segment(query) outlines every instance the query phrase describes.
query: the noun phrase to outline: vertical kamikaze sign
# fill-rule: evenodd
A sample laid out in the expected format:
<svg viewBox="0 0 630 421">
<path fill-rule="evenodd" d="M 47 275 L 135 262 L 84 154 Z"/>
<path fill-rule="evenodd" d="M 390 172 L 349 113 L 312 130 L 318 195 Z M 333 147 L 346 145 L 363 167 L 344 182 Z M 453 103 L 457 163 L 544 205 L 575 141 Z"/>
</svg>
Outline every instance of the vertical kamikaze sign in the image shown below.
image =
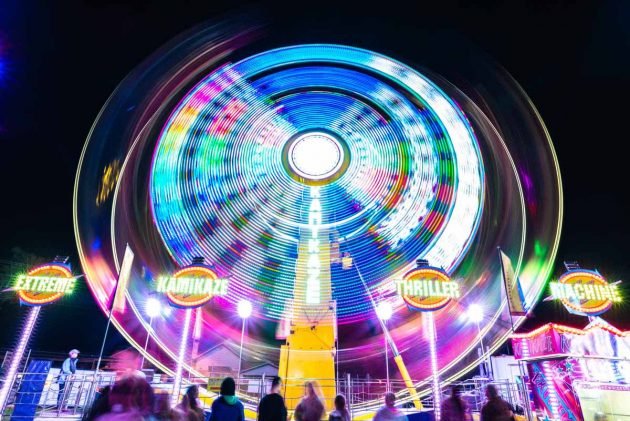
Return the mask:
<svg viewBox="0 0 630 421">
<path fill-rule="evenodd" d="M 310 192 L 311 201 L 309 206 L 308 225 L 310 236 L 308 242 L 308 255 L 307 272 L 306 295 L 306 304 L 320 304 L 321 288 L 320 276 L 321 272 L 320 245 L 319 233 L 322 221 L 322 211 L 320 199 L 320 188 L 316 186 L 312 186 Z"/>
</svg>

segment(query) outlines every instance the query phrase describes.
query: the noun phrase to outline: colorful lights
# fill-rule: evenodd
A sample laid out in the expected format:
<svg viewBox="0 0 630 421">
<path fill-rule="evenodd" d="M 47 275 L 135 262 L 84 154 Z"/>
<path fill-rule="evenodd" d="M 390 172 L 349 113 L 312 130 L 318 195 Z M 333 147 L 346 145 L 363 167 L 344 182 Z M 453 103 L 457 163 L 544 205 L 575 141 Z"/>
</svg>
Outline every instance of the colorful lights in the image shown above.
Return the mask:
<svg viewBox="0 0 630 421">
<path fill-rule="evenodd" d="M 172 404 L 174 407 L 179 401 L 181 387 L 183 368 L 187 353 L 187 347 L 191 321 L 192 309 L 190 307 L 184 311 L 185 315 L 184 321 L 182 329 L 177 362 L 175 374 L 173 382 L 173 392 L 171 396 Z"/>
<path fill-rule="evenodd" d="M 243 38 L 215 32 L 217 43 L 209 39 L 178 42 L 176 50 L 164 51 L 121 85 L 96 123 L 81 158 L 75 191 L 75 226 L 81 261 L 95 297 L 104 309 L 120 267 L 118 255 L 128 241 L 137 252 L 138 265 L 150 274 L 143 279 L 135 272 L 126 295 L 133 312 L 115 316 L 114 324 L 130 341 L 145 342 L 144 306 L 155 274 L 169 273 L 171 262 L 184 266 L 197 254 L 212 260 L 218 279 L 229 277 L 230 292 L 211 305 L 199 307 L 202 350 L 225 340 L 238 344 L 238 333 L 224 321 L 243 298 L 257 306 L 255 316 L 272 323 L 285 315 L 289 297 L 305 297 L 293 306 L 306 306 L 307 291 L 294 291 L 297 250 L 309 236 L 310 184 L 296 180 L 283 161 L 285 145 L 305 133 L 327 133 L 342 145 L 345 171 L 332 159 L 319 163 L 314 175 L 344 174 L 319 186 L 323 220 L 318 230 L 319 247 L 325 257 L 326 243 L 333 242 L 343 260 L 362 270 L 368 291 L 379 291 L 384 280 L 400 279 L 418 257 L 427 257 L 454 278 L 462 278 L 470 300 L 482 303 L 487 314 L 484 330 L 490 349 L 506 337 L 506 328 L 494 322 L 501 309 L 498 278 L 493 280 L 496 245 L 501 244 L 515 257 L 528 303 L 533 302 L 544 286 L 557 245 L 561 209 L 557 168 L 549 141 L 519 124 L 504 126 L 491 107 L 478 114 L 476 105 L 452 86 L 379 54 L 344 46 L 310 45 L 272 50 L 235 62 L 230 54 L 241 47 Z M 328 278 L 328 261 L 320 259 L 320 279 L 331 279 L 337 310 L 348 361 L 382 361 L 381 355 L 364 356 L 365 339 L 348 325 L 376 317 L 358 286 L 356 272 L 333 262 Z M 458 337 L 458 347 L 438 345 L 445 380 L 468 368 L 474 337 L 460 321 L 455 304 L 434 315 L 442 338 Z M 159 354 L 176 361 L 184 313 L 174 309 L 168 323 L 162 323 L 151 337 Z M 391 302 L 398 314 L 392 321 L 395 340 L 415 348 L 425 346 L 418 338 L 416 315 L 398 313 L 404 302 L 392 293 L 378 298 Z M 104 188 L 107 198 L 99 207 L 95 202 L 95 188 L 103 180 L 103 169 L 116 160 L 123 163 L 114 189 Z M 420 352 L 408 367 L 412 377 L 423 381 L 429 367 L 429 352 Z M 276 351 L 256 328 L 248 332 L 248 342 L 270 359 Z M 527 198 L 523 196 L 519 176 L 521 169 L 528 168 Z M 140 101 L 146 105 L 146 113 L 122 112 Z M 527 142 L 510 135 L 501 139 L 497 133 L 522 133 Z M 528 124 L 540 125 L 538 117 L 527 114 Z M 298 154 L 293 166 L 307 170 Z M 509 101 L 510 89 L 503 89 L 501 98 Z M 523 109 L 510 107 L 510 119 Z M 533 239 L 542 251 L 532 255 Z"/>
<path fill-rule="evenodd" d="M 216 69 L 199 82 L 182 99 L 163 127 L 153 157 L 150 188 L 153 217 L 166 248 L 178 263 L 188 262 L 193 255 L 202 255 L 215 262 L 217 273 L 237 273 L 229 300 L 235 303 L 242 298 L 255 299 L 262 317 L 279 321 L 284 307 L 266 299 L 268 290 L 250 294 L 252 286 L 267 285 L 282 302 L 293 297 L 296 249 L 306 229 L 318 235 L 311 237 L 313 247 L 331 241 L 321 235 L 334 234 L 341 248 L 362 268 L 370 287 L 395 273 L 408 270 L 409 264 L 419 256 L 431 256 L 436 264 L 452 270 L 465 253 L 481 219 L 484 171 L 477 140 L 463 113 L 437 86 L 411 68 L 373 52 L 337 45 L 306 45 L 268 51 Z M 356 276 L 352 270 L 332 278 L 340 324 L 372 317 L 371 306 L 355 293 Z M 311 305 L 321 303 L 320 279 L 323 261 L 313 252 L 308 263 L 309 279 L 297 294 L 306 300 L 295 305 Z"/>
<path fill-rule="evenodd" d="M 158 277 L 157 282 L 156 291 L 162 293 L 170 293 L 176 295 L 198 295 L 219 296 L 227 295 L 228 283 L 227 279 L 192 278 L 182 277 Z"/>
<path fill-rule="evenodd" d="M 431 367 L 432 377 L 433 405 L 435 420 L 440 419 L 441 405 L 441 392 L 439 378 L 438 355 L 436 341 L 437 343 L 437 335 L 434 317 L 434 313 L 431 312 L 424 315 L 428 319 L 424 325 L 427 329 L 427 337 L 429 343 Z"/>
<path fill-rule="evenodd" d="M 550 288 L 553 298 L 560 299 L 563 304 L 568 311 L 574 314 L 589 316 L 596 316 L 601 314 L 610 309 L 613 303 L 623 301 L 616 284 L 608 284 L 604 278 L 597 272 L 579 269 L 567 272 L 556 282 L 550 282 Z"/>
<path fill-rule="evenodd" d="M 69 294 L 73 292 L 76 280 L 75 278 L 56 277 L 50 276 L 38 276 L 20 275 L 16 280 L 13 288 L 19 291 L 26 291 L 32 293 L 51 293 Z"/>
<path fill-rule="evenodd" d="M 616 285 L 603 285 L 565 284 L 558 282 L 550 282 L 549 285 L 553 296 L 558 299 L 570 301 L 573 300 L 588 300 L 621 302 L 622 300 Z"/>
<path fill-rule="evenodd" d="M 460 295 L 459 286 L 457 282 L 451 281 L 443 281 L 436 279 L 424 279 L 420 280 L 417 279 L 413 280 L 396 281 L 397 290 L 400 295 L 419 297 L 453 298 L 458 298 Z"/>
<path fill-rule="evenodd" d="M 75 288 L 76 280 L 68 267 L 58 264 L 46 264 L 35 268 L 31 270 L 25 275 L 19 275 L 14 284 L 14 288 L 17 292 L 20 299 L 23 303 L 36 306 L 49 304 L 55 302 L 66 294 L 71 294 Z"/>
<path fill-rule="evenodd" d="M 403 280 L 396 282 L 397 291 L 402 297 L 406 304 L 412 309 L 422 311 L 433 311 L 443 308 L 454 298 L 458 298 L 460 294 L 459 286 L 457 282 L 451 281 L 447 274 L 441 270 L 433 268 L 423 267 L 411 271 L 406 274 Z"/>
<path fill-rule="evenodd" d="M 31 306 L 18 340 L 17 345 L 12 354 L 10 362 L 4 376 L 4 381 L 0 389 L 0 414 L 4 413 L 5 406 L 11 389 L 13 385 L 27 346 L 38 318 L 42 305 L 53 303 L 65 295 L 73 292 L 77 280 L 72 274 L 70 267 L 55 261 L 54 263 L 41 265 L 32 269 L 26 274 L 17 276 L 14 287 L 21 302 Z"/>
<path fill-rule="evenodd" d="M 556 391 L 556 387 L 554 383 L 555 377 L 549 361 L 544 361 L 542 364 L 544 376 L 546 384 L 546 389 L 548 402 L 551 413 L 551 420 L 561 420 L 559 412 L 559 408 L 558 397 Z"/>
<path fill-rule="evenodd" d="M 226 296 L 228 289 L 228 283 L 227 279 L 219 279 L 213 270 L 205 266 L 193 264 L 178 271 L 172 276 L 169 277 L 165 276 L 159 277 L 156 282 L 156 291 L 165 294 L 171 303 L 176 307 L 189 308 L 199 307 L 207 302 L 216 296 Z"/>
<path fill-rule="evenodd" d="M 11 357 L 11 360 L 8 368 L 4 374 L 4 381 L 0 389 L 0 413 L 4 413 L 4 411 L 11 388 L 13 385 L 19 368 L 24 356 L 25 351 L 37 321 L 41 306 L 33 306 L 29 311 L 16 347 Z"/>
</svg>

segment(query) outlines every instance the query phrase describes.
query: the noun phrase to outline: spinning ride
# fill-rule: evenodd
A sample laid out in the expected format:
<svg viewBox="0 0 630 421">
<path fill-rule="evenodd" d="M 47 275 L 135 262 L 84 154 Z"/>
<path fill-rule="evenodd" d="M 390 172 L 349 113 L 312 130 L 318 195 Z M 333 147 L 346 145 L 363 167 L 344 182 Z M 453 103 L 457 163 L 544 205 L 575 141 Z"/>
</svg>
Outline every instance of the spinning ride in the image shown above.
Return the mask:
<svg viewBox="0 0 630 421">
<path fill-rule="evenodd" d="M 517 85 L 509 81 L 512 105 L 520 110 L 520 135 L 501 128 L 502 121 L 443 79 L 431 77 L 382 54 L 348 46 L 319 44 L 288 46 L 246 55 L 256 44 L 251 31 L 209 26 L 164 48 L 126 78 L 110 98 L 95 123 L 82 154 L 75 187 L 75 230 L 84 271 L 97 302 L 106 312 L 119 270 L 126 244 L 136 253 L 127 293 L 128 311 L 113 314 L 114 325 L 139 350 L 148 332 L 152 340 L 145 357 L 168 371 L 176 357 L 182 316 L 176 312 L 152 324 L 140 309 L 155 289 L 155 279 L 202 256 L 218 276 L 229 280 L 229 292 L 207 303 L 194 317 L 201 333 L 196 340 L 197 354 L 183 366 L 195 376 L 203 375 L 203 353 L 219 344 L 235 347 L 241 334 L 235 305 L 244 298 L 254 306 L 246 353 L 249 358 L 278 362 L 285 377 L 316 377 L 310 367 L 318 367 L 319 378 L 334 379 L 337 371 L 354 371 L 370 365 L 378 376 L 384 351 L 374 305 L 388 300 L 397 311 L 406 307 L 395 285 L 420 257 L 462 283 L 463 296 L 435 314 L 441 377 L 446 380 L 462 374 L 485 356 L 476 355 L 475 346 L 482 338 L 490 353 L 507 338 L 510 326 L 502 293 L 497 245 L 514 258 L 527 304 L 531 306 L 541 293 L 556 252 L 562 211 L 559 174 L 553 149 L 540 118 Z M 422 338 L 422 314 L 396 311 L 389 323 L 391 336 L 421 390 L 430 376 L 427 346 Z M 469 303 L 482 303 L 488 315 L 480 332 L 460 317 Z M 527 134 L 528 145 L 519 142 Z"/>
</svg>

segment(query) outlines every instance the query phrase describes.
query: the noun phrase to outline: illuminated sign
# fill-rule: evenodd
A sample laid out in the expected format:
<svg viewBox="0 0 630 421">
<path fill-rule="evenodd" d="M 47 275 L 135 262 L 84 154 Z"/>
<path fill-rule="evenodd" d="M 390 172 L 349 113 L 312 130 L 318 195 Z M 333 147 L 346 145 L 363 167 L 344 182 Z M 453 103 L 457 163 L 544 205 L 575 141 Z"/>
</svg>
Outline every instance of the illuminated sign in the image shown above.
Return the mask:
<svg viewBox="0 0 630 421">
<path fill-rule="evenodd" d="M 170 277 L 165 276 L 157 278 L 156 287 L 157 292 L 165 294 L 171 303 L 178 307 L 192 308 L 201 306 L 206 303 L 215 296 L 226 296 L 228 289 L 228 280 L 218 278 L 216 274 L 206 266 L 198 265 L 194 265 L 183 268 Z"/>
<path fill-rule="evenodd" d="M 320 187 L 311 187 L 310 196 L 312 200 L 309 208 L 308 221 L 308 226 L 310 233 L 308 244 L 307 278 L 306 289 L 306 304 L 320 304 L 321 287 L 320 276 L 321 271 L 320 250 L 319 230 L 321 225 L 321 216 Z"/>
<path fill-rule="evenodd" d="M 23 303 L 34 305 L 43 305 L 53 303 L 65 295 L 73 292 L 76 283 L 76 279 L 72 274 L 68 267 L 58 264 L 46 264 L 33 269 L 26 274 L 19 275 L 16 279 L 14 284 L 14 288 L 17 292 L 20 299 Z"/>
<path fill-rule="evenodd" d="M 550 290 L 553 298 L 560 300 L 570 313 L 587 316 L 595 316 L 601 314 L 611 308 L 613 302 L 621 302 L 622 298 L 616 284 L 609 284 L 599 273 L 592 271 L 580 269 L 567 272 L 556 282 L 550 282 Z"/>
<path fill-rule="evenodd" d="M 403 280 L 396 281 L 397 292 L 400 294 L 407 305 L 416 310 L 423 311 L 432 311 L 440 309 L 446 306 L 451 300 L 460 296 L 460 290 L 459 285 L 456 281 L 451 281 L 447 274 L 441 270 L 428 267 L 424 267 L 410 271 L 405 275 Z"/>
</svg>

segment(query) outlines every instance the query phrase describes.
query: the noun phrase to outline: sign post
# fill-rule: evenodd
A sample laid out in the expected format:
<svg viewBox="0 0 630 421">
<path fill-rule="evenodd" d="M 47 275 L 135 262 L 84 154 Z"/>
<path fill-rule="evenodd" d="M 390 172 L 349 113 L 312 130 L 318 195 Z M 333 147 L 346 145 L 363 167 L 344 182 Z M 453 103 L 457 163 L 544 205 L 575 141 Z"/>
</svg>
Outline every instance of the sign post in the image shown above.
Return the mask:
<svg viewBox="0 0 630 421">
<path fill-rule="evenodd" d="M 17 292 L 21 304 L 31 306 L 23 326 L 5 376 L 5 381 L 0 389 L 0 415 L 4 410 L 15 378 L 37 321 L 42 306 L 54 303 L 65 295 L 73 292 L 76 280 L 71 271 L 70 266 L 63 263 L 56 262 L 38 266 L 32 269 L 28 273 L 18 275 L 12 288 Z"/>
<path fill-rule="evenodd" d="M 185 311 L 184 321 L 180 343 L 173 387 L 173 393 L 171 397 L 173 406 L 177 404 L 181 388 L 183 367 L 187 348 L 193 309 L 201 307 L 215 296 L 223 296 L 227 295 L 228 283 L 227 279 L 220 279 L 211 268 L 203 264 L 203 259 L 197 257 L 193 264 L 180 269 L 171 276 L 158 277 L 156 285 L 157 292 L 166 295 L 171 305 Z"/>
<path fill-rule="evenodd" d="M 440 419 L 441 393 L 439 385 L 439 371 L 437 349 L 437 334 L 433 312 L 441 309 L 448 305 L 452 300 L 460 296 L 459 284 L 451 279 L 443 270 L 428 266 L 428 262 L 420 260 L 417 268 L 405 274 L 402 280 L 396 282 L 397 291 L 411 310 L 416 311 L 426 312 L 426 325 L 431 359 L 432 383 L 434 402 L 434 413 L 435 419 Z"/>
</svg>

